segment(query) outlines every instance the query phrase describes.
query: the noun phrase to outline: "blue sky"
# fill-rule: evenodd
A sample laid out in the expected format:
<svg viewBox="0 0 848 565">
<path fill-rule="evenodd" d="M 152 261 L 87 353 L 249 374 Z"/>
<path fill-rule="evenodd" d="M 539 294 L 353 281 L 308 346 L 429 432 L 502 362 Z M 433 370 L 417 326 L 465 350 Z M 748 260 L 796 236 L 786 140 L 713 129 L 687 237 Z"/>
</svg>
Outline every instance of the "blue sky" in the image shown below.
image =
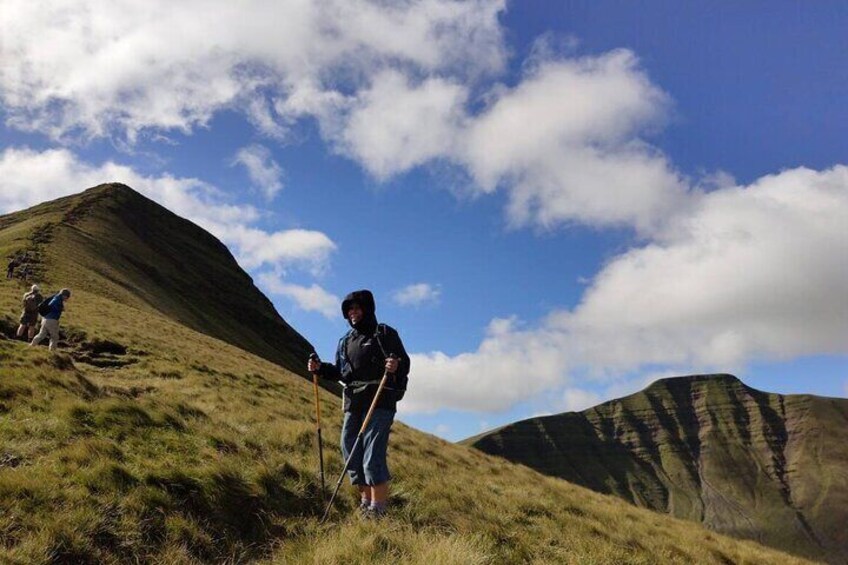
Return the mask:
<svg viewBox="0 0 848 565">
<path fill-rule="evenodd" d="M 760 390 L 848 396 L 848 237 L 848 160 L 844 138 L 848 84 L 848 6 L 839 2 L 749 2 L 739 5 L 657 2 L 504 2 L 500 0 L 389 2 L 354 0 L 313 3 L 247 1 L 242 3 L 77 0 L 65 3 L 5 0 L 0 7 L 0 212 L 12 211 L 104 182 L 122 181 L 213 232 L 225 242 L 286 319 L 328 358 L 346 326 L 337 308 L 340 297 L 359 287 L 375 291 L 379 318 L 398 329 L 414 359 L 411 384 L 400 418 L 415 426 L 453 440 L 532 415 L 579 409 L 638 390 L 658 377 L 708 371 L 732 372 Z"/>
</svg>

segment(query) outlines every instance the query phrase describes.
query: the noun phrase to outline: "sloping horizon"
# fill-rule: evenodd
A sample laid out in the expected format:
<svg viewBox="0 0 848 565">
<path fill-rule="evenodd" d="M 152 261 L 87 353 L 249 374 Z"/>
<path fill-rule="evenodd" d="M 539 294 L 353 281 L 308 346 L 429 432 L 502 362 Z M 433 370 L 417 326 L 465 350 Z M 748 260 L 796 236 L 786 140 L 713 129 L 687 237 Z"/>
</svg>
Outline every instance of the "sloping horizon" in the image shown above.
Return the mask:
<svg viewBox="0 0 848 565">
<path fill-rule="evenodd" d="M 411 385 L 400 416 L 408 423 L 452 441 L 531 416 L 581 409 L 640 389 L 663 375 L 732 372 L 760 390 L 842 397 L 848 394 L 848 244 L 842 229 L 848 213 L 848 164 L 843 137 L 848 116 L 846 66 L 848 6 L 838 3 L 725 6 L 624 5 L 608 1 L 552 5 L 488 0 L 394 2 L 246 3 L 198 12 L 197 5 L 125 0 L 104 6 L 83 0 L 61 7 L 42 2 L 9 0 L 0 19 L 0 213 L 7 213 L 104 183 L 121 182 L 215 235 L 289 323 L 328 359 L 345 327 L 338 310 L 339 298 L 357 287 L 374 290 L 380 319 L 398 329 L 412 355 Z"/>
<path fill-rule="evenodd" d="M 804 563 L 808 562 L 754 543 L 706 533 L 701 527 L 631 507 L 620 501 L 443 440 L 398 423 L 392 427 L 390 523 L 360 519 L 358 490 L 341 490 L 329 524 L 318 523 L 327 502 L 318 470 L 332 476 L 342 473 L 339 439 L 341 401 L 273 360 L 289 351 L 297 369 L 302 338 L 292 333 L 283 340 L 278 327 L 263 336 L 257 318 L 270 315 L 271 307 L 216 238 L 122 186 L 110 185 L 0 218 L 0 251 L 20 254 L 48 291 L 60 284 L 74 289 L 61 319 L 62 339 L 56 352 L 15 339 L 17 310 L 30 282 L 17 277 L 0 281 L 0 361 L 0 437 L 1 560 L 15 563 L 238 562 L 290 563 L 355 561 L 420 563 L 559 562 L 566 558 L 588 561 L 644 561 L 661 557 L 672 563 Z M 319 466 L 315 423 L 315 401 L 324 406 L 324 465 Z M 193 296 L 181 287 L 197 287 L 205 299 L 199 312 Z M 265 337 L 276 341 L 279 352 L 263 347 Z"/>
</svg>

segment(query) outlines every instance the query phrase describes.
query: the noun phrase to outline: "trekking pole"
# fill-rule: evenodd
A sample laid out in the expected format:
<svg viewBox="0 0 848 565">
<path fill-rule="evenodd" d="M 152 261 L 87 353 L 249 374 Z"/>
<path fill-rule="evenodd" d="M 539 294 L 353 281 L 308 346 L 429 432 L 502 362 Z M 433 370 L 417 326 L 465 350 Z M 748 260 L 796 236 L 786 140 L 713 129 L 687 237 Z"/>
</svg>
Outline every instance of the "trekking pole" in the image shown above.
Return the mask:
<svg viewBox="0 0 848 565">
<path fill-rule="evenodd" d="M 343 469 L 324 514 L 319 524 L 323 524 L 328 517 L 335 499 L 354 455 L 361 442 L 362 437 L 373 414 L 382 391 L 387 381 L 389 374 L 388 370 L 386 370 L 380 382 L 368 412 L 362 424 L 355 441 L 346 461 Z"/>
<path fill-rule="evenodd" d="M 321 424 L 321 417 L 319 393 L 318 380 L 318 376 L 317 372 L 312 372 L 315 397 L 316 418 L 317 428 L 318 449 L 319 459 L 319 469 L 320 475 L 322 500 L 326 500 L 326 493 L 324 469 L 323 450 Z M 309 357 L 310 360 L 318 361 L 319 359 L 317 354 L 314 351 Z"/>
</svg>

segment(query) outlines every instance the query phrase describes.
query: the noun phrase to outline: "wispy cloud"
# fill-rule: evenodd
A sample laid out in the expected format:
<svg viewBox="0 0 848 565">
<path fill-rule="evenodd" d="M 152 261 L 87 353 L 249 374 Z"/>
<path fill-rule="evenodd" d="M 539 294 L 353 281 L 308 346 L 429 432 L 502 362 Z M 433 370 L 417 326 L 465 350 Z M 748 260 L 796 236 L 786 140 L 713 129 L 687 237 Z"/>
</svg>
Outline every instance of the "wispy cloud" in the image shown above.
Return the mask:
<svg viewBox="0 0 848 565">
<path fill-rule="evenodd" d="M 325 233 L 313 230 L 293 229 L 269 233 L 262 230 L 241 225 L 231 225 L 218 228 L 225 240 L 230 241 L 235 244 L 245 266 L 252 269 L 267 265 L 283 267 L 296 266 L 307 270 L 316 276 L 322 273 L 328 268 L 330 257 L 338 247 Z"/>
<path fill-rule="evenodd" d="M 405 287 L 396 291 L 392 295 L 392 300 L 396 303 L 402 306 L 420 306 L 426 304 L 433 304 L 438 302 L 441 295 L 441 288 L 437 285 L 435 286 L 428 283 L 417 283 Z"/>
<path fill-rule="evenodd" d="M 451 428 L 448 424 L 437 424 L 434 430 L 435 435 L 444 438 L 450 434 Z"/>
<path fill-rule="evenodd" d="M 568 412 L 581 411 L 596 405 L 602 401 L 600 395 L 593 391 L 579 388 L 570 387 L 563 390 L 557 409 L 562 412 Z"/>
<path fill-rule="evenodd" d="M 259 275 L 258 279 L 261 286 L 271 293 L 289 298 L 300 308 L 306 311 L 319 313 L 329 319 L 339 318 L 341 315 L 339 307 L 342 299 L 315 284 L 308 287 L 287 283 L 281 278 L 279 274 L 266 272 Z"/>
<path fill-rule="evenodd" d="M 283 170 L 273 158 L 269 149 L 259 144 L 252 144 L 239 150 L 232 160 L 232 164 L 244 166 L 253 184 L 261 190 L 268 201 L 272 200 L 283 188 Z"/>
</svg>

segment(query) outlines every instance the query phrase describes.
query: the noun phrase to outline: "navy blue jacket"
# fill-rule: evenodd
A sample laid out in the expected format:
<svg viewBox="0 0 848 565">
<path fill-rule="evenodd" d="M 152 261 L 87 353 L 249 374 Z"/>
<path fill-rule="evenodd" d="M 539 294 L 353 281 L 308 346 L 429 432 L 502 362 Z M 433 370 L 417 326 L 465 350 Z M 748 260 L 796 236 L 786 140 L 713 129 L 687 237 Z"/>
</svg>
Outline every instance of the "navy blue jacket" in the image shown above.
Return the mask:
<svg viewBox="0 0 848 565">
<path fill-rule="evenodd" d="M 57 294 L 52 298 L 48 304 L 50 309 L 48 313 L 42 317 L 53 320 L 59 320 L 63 312 L 64 308 L 64 299 L 61 294 Z"/>
</svg>

